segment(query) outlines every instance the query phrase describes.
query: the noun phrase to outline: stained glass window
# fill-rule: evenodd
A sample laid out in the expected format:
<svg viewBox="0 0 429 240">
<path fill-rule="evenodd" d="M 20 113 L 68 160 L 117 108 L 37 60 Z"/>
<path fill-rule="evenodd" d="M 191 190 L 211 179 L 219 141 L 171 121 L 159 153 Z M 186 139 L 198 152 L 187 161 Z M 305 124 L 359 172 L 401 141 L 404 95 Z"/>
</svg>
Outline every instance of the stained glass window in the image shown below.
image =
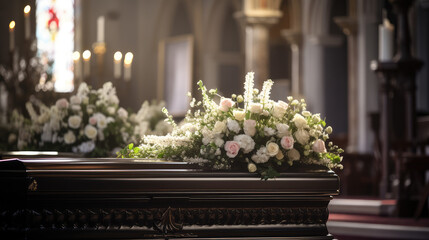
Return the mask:
<svg viewBox="0 0 429 240">
<path fill-rule="evenodd" d="M 52 62 L 52 78 L 55 83 L 55 91 L 60 92 L 68 92 L 73 91 L 74 86 L 73 81 L 73 60 L 72 56 L 74 47 L 74 0 L 36 0 L 36 31 L 38 54 L 44 63 Z"/>
</svg>

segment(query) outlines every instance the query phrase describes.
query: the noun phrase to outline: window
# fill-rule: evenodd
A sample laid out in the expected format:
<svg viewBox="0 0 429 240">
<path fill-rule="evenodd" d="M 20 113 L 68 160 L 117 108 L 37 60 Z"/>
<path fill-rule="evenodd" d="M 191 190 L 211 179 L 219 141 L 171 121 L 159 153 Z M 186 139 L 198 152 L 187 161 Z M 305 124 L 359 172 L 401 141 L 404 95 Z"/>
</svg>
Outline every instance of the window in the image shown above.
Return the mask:
<svg viewBox="0 0 429 240">
<path fill-rule="evenodd" d="M 60 92 L 70 92 L 74 90 L 73 59 L 72 57 L 74 45 L 74 0 L 63 0 L 59 1 L 53 0 L 36 0 L 36 34 L 38 51 L 38 55 L 44 64 L 51 63 L 52 79 L 55 83 L 55 91 Z"/>
</svg>

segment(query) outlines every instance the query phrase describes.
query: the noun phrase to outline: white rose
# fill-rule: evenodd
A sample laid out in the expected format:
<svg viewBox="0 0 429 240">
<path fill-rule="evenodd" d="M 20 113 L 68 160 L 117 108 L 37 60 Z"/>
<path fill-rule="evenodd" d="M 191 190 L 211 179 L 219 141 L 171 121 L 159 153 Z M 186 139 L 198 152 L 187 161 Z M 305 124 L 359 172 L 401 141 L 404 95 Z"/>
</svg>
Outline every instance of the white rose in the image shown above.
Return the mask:
<svg viewBox="0 0 429 240">
<path fill-rule="evenodd" d="M 325 130 L 325 131 L 327 134 L 331 134 L 333 130 L 331 126 L 328 126 Z"/>
<path fill-rule="evenodd" d="M 296 131 L 294 135 L 297 141 L 302 145 L 303 145 L 307 144 L 310 138 L 310 136 L 308 132 L 309 131 L 307 131 L 303 129 L 300 129 Z"/>
<path fill-rule="evenodd" d="M 98 119 L 97 123 L 97 127 L 100 129 L 105 129 L 107 126 L 107 122 L 105 118 L 100 118 L 102 119 Z"/>
<path fill-rule="evenodd" d="M 257 169 L 256 165 L 252 163 L 249 163 L 248 166 L 248 171 L 252 173 L 256 171 Z"/>
<path fill-rule="evenodd" d="M 240 144 L 240 148 L 242 148 L 244 153 L 248 153 L 252 151 L 253 150 L 255 146 L 255 142 L 254 141 L 250 136 L 243 134 L 242 134 L 234 137 L 234 141 L 238 142 Z"/>
<path fill-rule="evenodd" d="M 283 138 L 282 137 L 290 135 L 289 128 L 290 127 L 286 124 L 281 123 L 277 123 L 276 126 L 278 132 L 277 135 L 279 138 Z"/>
<path fill-rule="evenodd" d="M 115 107 L 109 107 L 108 106 L 107 111 L 110 115 L 114 115 L 116 111 Z"/>
<path fill-rule="evenodd" d="M 321 121 L 320 116 L 320 114 L 314 114 L 313 117 L 313 121 L 317 123 Z"/>
<path fill-rule="evenodd" d="M 124 108 L 120 107 L 117 112 L 119 117 L 119 118 L 124 119 L 128 118 L 128 113 Z"/>
<path fill-rule="evenodd" d="M 223 133 L 226 129 L 226 125 L 225 122 L 217 121 L 214 126 L 213 131 L 214 134 L 219 134 Z"/>
<path fill-rule="evenodd" d="M 73 132 L 69 130 L 64 136 L 64 142 L 67 144 L 72 144 L 76 141 L 76 137 L 74 133 Z"/>
<path fill-rule="evenodd" d="M 85 136 L 89 138 L 90 139 L 95 139 L 97 136 L 97 132 L 98 132 L 96 128 L 91 125 L 87 124 L 84 130 L 84 132 Z"/>
<path fill-rule="evenodd" d="M 237 133 L 241 130 L 240 126 L 238 122 L 229 118 L 228 118 L 227 122 L 227 126 L 230 131 Z"/>
<path fill-rule="evenodd" d="M 273 116 L 278 118 L 282 118 L 286 112 L 286 110 L 288 106 L 288 104 L 282 101 L 278 101 L 278 102 L 274 104 L 273 112 Z"/>
<path fill-rule="evenodd" d="M 82 103 L 86 105 L 89 103 L 89 98 L 85 96 L 83 97 L 82 98 Z"/>
<path fill-rule="evenodd" d="M 295 114 L 292 120 L 295 124 L 296 127 L 300 129 L 308 127 L 306 119 L 301 115 L 299 114 Z"/>
<path fill-rule="evenodd" d="M 287 154 L 289 160 L 294 161 L 299 160 L 300 158 L 300 154 L 296 149 L 292 149 L 288 151 Z"/>
<path fill-rule="evenodd" d="M 244 120 L 245 116 L 245 111 L 237 110 L 233 110 L 233 115 L 236 120 L 240 121 Z"/>
<path fill-rule="evenodd" d="M 317 139 L 314 143 L 312 147 L 313 151 L 319 153 L 326 153 L 326 151 L 325 142 L 323 140 L 319 139 Z"/>
<path fill-rule="evenodd" d="M 79 128 L 79 127 L 81 123 L 82 119 L 81 117 L 77 115 L 74 115 L 68 118 L 68 123 L 69 127 L 75 129 Z"/>
<path fill-rule="evenodd" d="M 217 147 L 219 147 L 219 148 L 223 146 L 224 142 L 225 141 L 221 138 L 216 138 L 214 142 Z"/>
<path fill-rule="evenodd" d="M 312 114 L 308 111 L 302 111 L 302 115 L 305 117 L 310 117 L 311 115 Z"/>
<path fill-rule="evenodd" d="M 279 150 L 279 146 L 275 143 L 274 142 L 270 142 L 266 145 L 267 153 L 268 155 L 272 157 L 276 156 Z"/>
<path fill-rule="evenodd" d="M 137 115 L 134 113 L 133 112 L 130 116 L 130 121 L 133 122 L 137 122 Z"/>
<path fill-rule="evenodd" d="M 263 108 L 262 104 L 258 103 L 250 103 L 249 108 L 249 109 L 251 113 L 255 113 L 259 114 L 262 113 L 263 109 Z"/>
<path fill-rule="evenodd" d="M 82 101 L 81 97 L 74 95 L 75 96 L 71 96 L 70 99 L 70 103 L 73 105 L 80 105 Z"/>
<path fill-rule="evenodd" d="M 119 104 L 119 98 L 115 95 L 110 95 L 108 101 L 113 104 L 115 105 Z"/>
<path fill-rule="evenodd" d="M 254 120 L 248 119 L 250 120 L 245 120 L 243 124 L 243 129 L 246 135 L 253 136 L 256 134 L 256 121 Z"/>
</svg>

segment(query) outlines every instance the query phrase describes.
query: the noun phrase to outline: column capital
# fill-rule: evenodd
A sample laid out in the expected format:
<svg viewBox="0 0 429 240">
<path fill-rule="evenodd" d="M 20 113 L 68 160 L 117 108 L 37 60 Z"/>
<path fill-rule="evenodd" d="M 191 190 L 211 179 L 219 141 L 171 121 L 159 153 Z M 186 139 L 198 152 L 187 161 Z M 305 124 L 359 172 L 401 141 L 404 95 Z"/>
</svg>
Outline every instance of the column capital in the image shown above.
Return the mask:
<svg viewBox="0 0 429 240">
<path fill-rule="evenodd" d="M 247 25 L 268 25 L 266 26 L 272 25 L 277 23 L 282 14 L 280 11 L 269 11 L 271 12 L 269 15 L 268 11 L 266 14 L 250 14 L 246 12 L 242 11 L 234 13 L 234 16 L 243 23 Z"/>
<path fill-rule="evenodd" d="M 346 17 L 334 17 L 334 22 L 341 28 L 345 35 L 349 36 L 358 34 L 357 33 L 357 30 L 358 22 L 356 17 L 348 16 L 344 16 Z"/>
<path fill-rule="evenodd" d="M 282 29 L 281 32 L 282 37 L 291 45 L 301 46 L 302 42 L 303 36 L 302 32 L 294 30 L 288 29 Z"/>
</svg>

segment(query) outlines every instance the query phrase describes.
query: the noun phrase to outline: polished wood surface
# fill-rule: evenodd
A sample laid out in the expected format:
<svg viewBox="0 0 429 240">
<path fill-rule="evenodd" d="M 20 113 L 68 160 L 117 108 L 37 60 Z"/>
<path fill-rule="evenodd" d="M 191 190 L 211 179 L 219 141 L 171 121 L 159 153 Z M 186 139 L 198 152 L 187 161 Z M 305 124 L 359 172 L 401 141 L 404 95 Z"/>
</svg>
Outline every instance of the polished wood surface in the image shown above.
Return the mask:
<svg viewBox="0 0 429 240">
<path fill-rule="evenodd" d="M 268 237 L 332 239 L 325 226 L 328 216 L 327 206 L 332 196 L 338 194 L 339 180 L 334 172 L 318 166 L 294 166 L 274 180 L 263 181 L 256 174 L 240 171 L 225 172 L 208 170 L 192 164 L 151 160 L 129 159 L 75 159 L 69 158 L 49 159 L 0 160 L 0 183 L 3 190 L 1 201 L 0 233 L 9 236 L 20 234 L 28 239 L 37 238 L 66 238 L 73 239 L 81 237 L 99 239 L 112 238 L 116 239 L 137 238 L 195 238 L 222 237 L 231 238 Z"/>
</svg>

